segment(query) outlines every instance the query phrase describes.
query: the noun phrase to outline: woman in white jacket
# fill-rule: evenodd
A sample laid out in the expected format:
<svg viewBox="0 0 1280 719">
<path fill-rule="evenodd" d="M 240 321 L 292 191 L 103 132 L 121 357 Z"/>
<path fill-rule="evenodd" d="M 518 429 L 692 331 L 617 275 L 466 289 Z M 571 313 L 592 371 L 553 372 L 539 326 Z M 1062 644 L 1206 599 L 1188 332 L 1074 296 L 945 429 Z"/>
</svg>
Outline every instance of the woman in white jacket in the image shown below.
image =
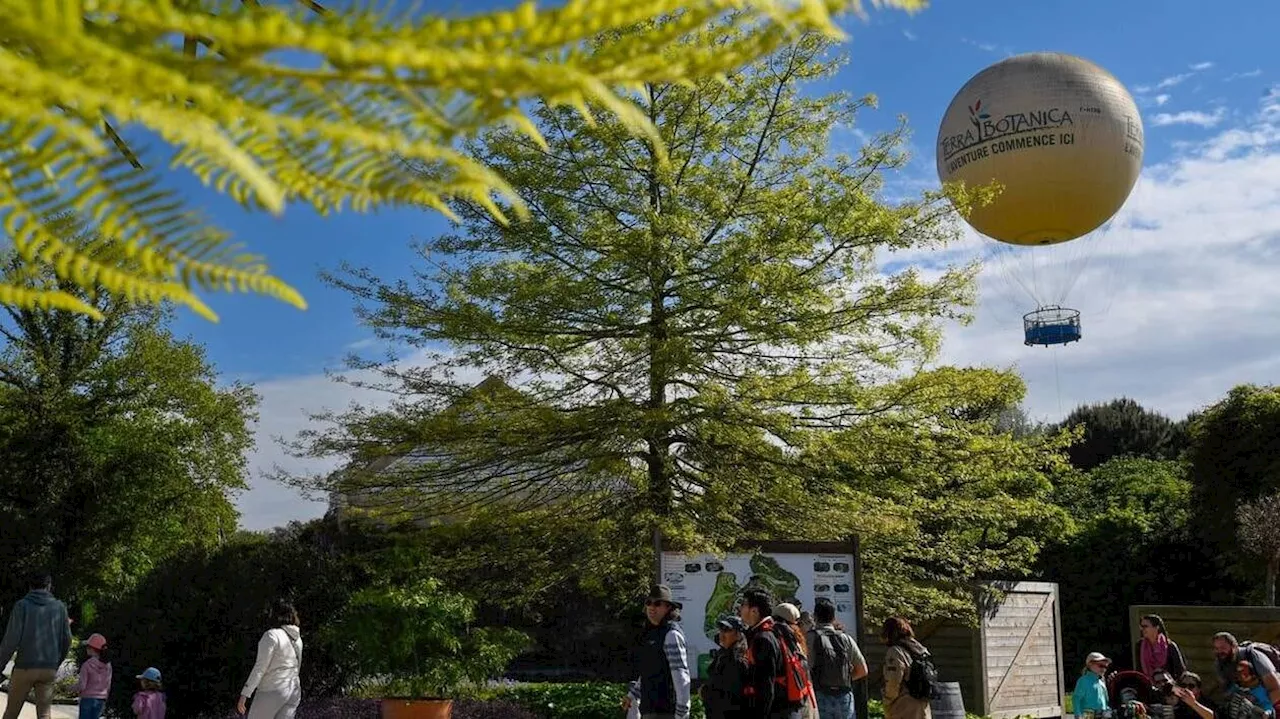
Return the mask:
<svg viewBox="0 0 1280 719">
<path fill-rule="evenodd" d="M 292 719 L 301 699 L 300 682 L 299 678 L 303 645 L 300 635 L 298 616 L 293 606 L 286 602 L 277 602 L 272 611 L 272 622 L 275 626 L 264 633 L 258 644 L 256 661 L 238 700 L 237 709 L 240 715 L 246 714 L 246 703 L 253 697 L 248 719 Z"/>
</svg>

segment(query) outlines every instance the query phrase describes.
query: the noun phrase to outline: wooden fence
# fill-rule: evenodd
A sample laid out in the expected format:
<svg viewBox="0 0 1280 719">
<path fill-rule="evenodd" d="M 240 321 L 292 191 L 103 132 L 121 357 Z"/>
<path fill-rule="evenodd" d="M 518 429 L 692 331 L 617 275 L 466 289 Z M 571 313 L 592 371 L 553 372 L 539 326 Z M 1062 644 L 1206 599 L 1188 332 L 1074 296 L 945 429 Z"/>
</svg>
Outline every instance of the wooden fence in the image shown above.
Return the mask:
<svg viewBox="0 0 1280 719">
<path fill-rule="evenodd" d="M 1140 639 L 1140 617 L 1149 614 L 1157 614 L 1163 619 L 1170 638 L 1177 643 L 1186 660 L 1189 670 L 1201 676 L 1206 693 L 1216 694 L 1219 689 L 1211 638 L 1216 633 L 1224 631 L 1232 633 L 1240 641 L 1249 640 L 1280 644 L 1280 607 L 1249 606 L 1130 605 L 1130 629 L 1134 666 L 1140 666 L 1140 659 L 1137 655 L 1137 643 Z"/>
</svg>

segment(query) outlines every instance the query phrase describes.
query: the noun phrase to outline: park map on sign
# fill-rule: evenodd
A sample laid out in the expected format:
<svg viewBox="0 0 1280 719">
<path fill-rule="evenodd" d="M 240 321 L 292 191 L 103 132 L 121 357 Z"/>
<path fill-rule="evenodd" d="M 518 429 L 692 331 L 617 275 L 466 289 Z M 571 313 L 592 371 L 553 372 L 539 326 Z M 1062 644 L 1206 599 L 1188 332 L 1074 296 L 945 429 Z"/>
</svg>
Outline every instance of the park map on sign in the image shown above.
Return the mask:
<svg viewBox="0 0 1280 719">
<path fill-rule="evenodd" d="M 716 623 L 721 616 L 736 613 L 738 604 L 745 590 L 758 588 L 766 590 L 779 602 L 796 601 L 801 582 L 798 577 L 782 568 L 774 558 L 761 554 L 755 554 L 749 561 L 751 573 L 745 584 L 739 584 L 738 575 L 730 571 L 722 571 L 716 577 L 715 585 L 705 607 L 703 629 L 706 636 L 714 642 L 717 634 Z M 710 660 L 710 653 L 704 653 L 697 656 L 700 677 L 705 675 L 705 666 Z"/>
</svg>

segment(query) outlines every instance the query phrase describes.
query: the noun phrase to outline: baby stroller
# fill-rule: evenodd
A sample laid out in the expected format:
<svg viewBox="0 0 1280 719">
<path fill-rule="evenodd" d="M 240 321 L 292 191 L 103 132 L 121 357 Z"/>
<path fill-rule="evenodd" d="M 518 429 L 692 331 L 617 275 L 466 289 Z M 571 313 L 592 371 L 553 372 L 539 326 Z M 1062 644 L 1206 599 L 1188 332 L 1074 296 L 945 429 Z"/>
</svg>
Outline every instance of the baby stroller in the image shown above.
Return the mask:
<svg viewBox="0 0 1280 719">
<path fill-rule="evenodd" d="M 1107 678 L 1107 698 L 1115 708 L 1117 714 L 1125 714 L 1121 710 L 1125 706 L 1137 701 L 1141 706 L 1142 715 L 1147 713 L 1147 706 L 1162 704 L 1160 693 L 1143 672 L 1135 672 L 1131 668 L 1116 673 Z"/>
</svg>

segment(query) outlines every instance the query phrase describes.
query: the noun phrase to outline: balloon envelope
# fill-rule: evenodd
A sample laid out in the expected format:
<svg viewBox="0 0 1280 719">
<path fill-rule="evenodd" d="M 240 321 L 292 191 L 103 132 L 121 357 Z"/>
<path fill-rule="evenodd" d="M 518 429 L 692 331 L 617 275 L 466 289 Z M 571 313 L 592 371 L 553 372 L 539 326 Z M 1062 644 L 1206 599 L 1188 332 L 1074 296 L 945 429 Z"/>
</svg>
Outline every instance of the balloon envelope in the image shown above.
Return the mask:
<svg viewBox="0 0 1280 719">
<path fill-rule="evenodd" d="M 1060 53 L 1030 53 L 1009 58 L 986 68 L 970 79 L 953 99 L 940 126 L 937 148 L 937 170 L 942 182 L 961 181 L 968 187 L 985 186 L 996 180 L 1004 188 L 990 205 L 973 207 L 967 221 L 981 234 L 1006 243 L 1021 245 L 1053 244 L 1078 238 L 1100 227 L 1121 208 L 1139 177 L 1143 154 L 1143 128 L 1136 102 L 1120 82 L 1107 71 L 1082 58 Z"/>
</svg>

